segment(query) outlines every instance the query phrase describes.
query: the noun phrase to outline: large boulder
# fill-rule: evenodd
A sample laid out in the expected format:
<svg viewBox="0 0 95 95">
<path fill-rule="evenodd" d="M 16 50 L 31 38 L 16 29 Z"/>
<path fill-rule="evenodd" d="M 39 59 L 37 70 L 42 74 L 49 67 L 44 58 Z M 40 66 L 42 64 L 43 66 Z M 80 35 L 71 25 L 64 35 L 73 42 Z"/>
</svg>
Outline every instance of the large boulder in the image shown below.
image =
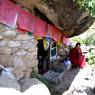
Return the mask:
<svg viewBox="0 0 95 95">
<path fill-rule="evenodd" d="M 13 88 L 19 91 L 20 91 L 20 86 L 16 80 L 12 78 L 5 76 L 0 76 L 0 94 L 1 92 L 1 88 Z M 2 93 L 2 95 L 3 95 L 3 94 Z M 5 95 L 5 94 L 4 93 L 4 95 Z M 7 93 L 7 95 L 8 95 L 8 94 Z"/>
<path fill-rule="evenodd" d="M 24 80 L 20 81 L 21 88 L 22 90 L 21 91 L 17 91 L 20 90 L 19 87 L 16 82 L 13 81 L 15 80 L 3 78 L 0 77 L 1 78 L 0 81 L 0 87 L 1 85 L 0 90 L 0 95 L 51 95 L 48 89 L 45 84 L 44 84 L 40 81 L 38 79 L 32 78 L 34 79 Z M 22 91 L 22 93 L 20 92 Z M 2 80 L 3 79 L 5 80 Z"/>
<path fill-rule="evenodd" d="M 0 95 L 23 95 L 21 93 L 13 88 L 2 88 L 1 86 L 0 91 Z"/>
<path fill-rule="evenodd" d="M 61 30 L 67 35 L 70 37 L 81 34 L 82 33 L 93 23 L 94 19 L 90 17 L 89 12 L 85 12 L 85 11 L 80 9 L 73 1 L 74 0 L 27 0 L 29 1 L 25 0 L 10 0 L 13 1 L 19 5 L 24 7 L 24 9 L 28 10 L 26 9 L 30 9 L 27 11 L 31 10 L 31 13 L 37 16 L 42 19 L 48 23 L 52 24 L 53 25 L 54 25 Z"/>
<path fill-rule="evenodd" d="M 42 83 L 42 82 L 35 78 L 31 78 L 33 79 L 24 79 L 20 81 L 21 89 L 23 93 L 24 91 L 23 95 L 50 95 L 50 93 L 48 89 L 45 84 Z"/>
</svg>

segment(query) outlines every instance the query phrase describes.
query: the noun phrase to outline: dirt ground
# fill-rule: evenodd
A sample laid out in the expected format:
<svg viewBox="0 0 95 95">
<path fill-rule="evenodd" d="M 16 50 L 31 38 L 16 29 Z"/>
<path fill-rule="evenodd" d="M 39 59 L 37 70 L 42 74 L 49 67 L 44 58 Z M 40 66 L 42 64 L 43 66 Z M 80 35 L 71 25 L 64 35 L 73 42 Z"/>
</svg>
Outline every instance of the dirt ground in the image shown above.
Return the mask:
<svg viewBox="0 0 95 95">
<path fill-rule="evenodd" d="M 52 94 L 54 95 L 56 94 L 57 95 L 95 95 L 95 65 L 91 66 L 88 65 L 84 68 L 79 68 L 71 69 L 64 74 L 64 76 L 63 80 L 60 84 L 56 85 L 54 85 L 55 92 L 54 92 L 55 94 Z"/>
<path fill-rule="evenodd" d="M 51 93 L 51 95 L 95 95 L 95 65 L 91 66 L 88 65 L 84 68 L 72 68 L 64 73 L 64 75 L 62 81 L 58 84 L 54 84 L 47 81 L 41 76 L 38 76 L 38 73 L 37 76 L 34 72 L 34 76 L 32 73 L 32 78 L 34 77 L 38 79 L 44 83 L 46 84 L 49 89 Z"/>
</svg>

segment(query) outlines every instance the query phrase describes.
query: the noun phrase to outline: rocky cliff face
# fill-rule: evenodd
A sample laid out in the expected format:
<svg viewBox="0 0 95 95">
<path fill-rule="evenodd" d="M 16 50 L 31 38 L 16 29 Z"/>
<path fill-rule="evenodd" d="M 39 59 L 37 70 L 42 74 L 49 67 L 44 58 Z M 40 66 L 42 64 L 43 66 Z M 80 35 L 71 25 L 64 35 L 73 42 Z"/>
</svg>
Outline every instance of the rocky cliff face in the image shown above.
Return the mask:
<svg viewBox="0 0 95 95">
<path fill-rule="evenodd" d="M 92 18 L 88 15 L 90 14 L 84 11 L 79 9 L 77 5 L 76 7 L 76 4 L 74 4 L 73 0 L 11 0 L 13 1 L 17 4 L 24 7 L 25 8 L 26 8 L 31 12 L 37 16 L 38 16 L 42 19 L 49 23 L 54 25 L 59 28 L 63 32 L 70 37 L 81 34 L 82 33 L 93 23 L 93 18 Z"/>
</svg>

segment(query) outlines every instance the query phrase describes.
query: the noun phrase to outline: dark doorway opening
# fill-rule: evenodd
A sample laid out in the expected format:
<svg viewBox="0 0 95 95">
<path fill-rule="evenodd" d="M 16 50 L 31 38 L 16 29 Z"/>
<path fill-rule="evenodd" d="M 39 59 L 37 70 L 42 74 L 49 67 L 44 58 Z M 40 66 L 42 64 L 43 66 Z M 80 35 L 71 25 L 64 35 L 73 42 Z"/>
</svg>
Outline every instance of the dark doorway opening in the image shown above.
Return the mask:
<svg viewBox="0 0 95 95">
<path fill-rule="evenodd" d="M 49 70 L 49 65 L 50 61 L 49 60 L 50 56 L 49 52 L 50 50 L 49 49 L 45 50 L 44 46 L 43 39 L 39 39 L 41 40 L 38 40 L 38 44 L 37 45 L 38 49 L 37 53 L 38 65 L 38 70 L 39 74 L 43 75 L 45 73 Z"/>
</svg>

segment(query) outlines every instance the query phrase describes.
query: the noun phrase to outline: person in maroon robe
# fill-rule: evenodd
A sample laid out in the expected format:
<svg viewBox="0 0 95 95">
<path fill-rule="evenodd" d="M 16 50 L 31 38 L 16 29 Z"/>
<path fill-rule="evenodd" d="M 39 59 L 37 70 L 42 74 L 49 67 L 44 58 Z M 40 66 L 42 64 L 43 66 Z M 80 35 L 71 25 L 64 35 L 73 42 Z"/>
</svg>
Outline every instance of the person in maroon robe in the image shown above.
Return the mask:
<svg viewBox="0 0 95 95">
<path fill-rule="evenodd" d="M 78 65 L 81 69 L 82 68 L 84 67 L 86 62 L 85 57 L 82 53 L 82 51 L 80 47 L 82 45 L 79 43 L 77 43 L 75 47 L 71 49 L 69 53 L 69 57 L 73 65 L 73 66 L 77 67 Z"/>
</svg>

